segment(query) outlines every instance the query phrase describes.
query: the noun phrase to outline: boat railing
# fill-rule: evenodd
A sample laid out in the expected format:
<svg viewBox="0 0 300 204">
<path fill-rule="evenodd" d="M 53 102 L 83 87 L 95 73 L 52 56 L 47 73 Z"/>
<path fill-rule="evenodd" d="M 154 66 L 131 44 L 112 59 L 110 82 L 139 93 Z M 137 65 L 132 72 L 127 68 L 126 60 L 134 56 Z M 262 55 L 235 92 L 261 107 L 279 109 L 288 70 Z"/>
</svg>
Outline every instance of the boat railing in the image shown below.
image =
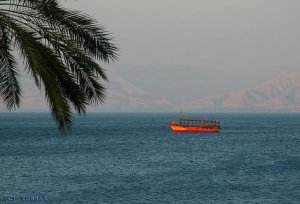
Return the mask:
<svg viewBox="0 0 300 204">
<path fill-rule="evenodd" d="M 182 118 L 176 121 L 175 120 L 175 125 L 186 127 L 199 126 L 209 128 L 220 128 L 220 121 L 214 120 L 206 120 L 194 119 L 186 118 Z"/>
</svg>

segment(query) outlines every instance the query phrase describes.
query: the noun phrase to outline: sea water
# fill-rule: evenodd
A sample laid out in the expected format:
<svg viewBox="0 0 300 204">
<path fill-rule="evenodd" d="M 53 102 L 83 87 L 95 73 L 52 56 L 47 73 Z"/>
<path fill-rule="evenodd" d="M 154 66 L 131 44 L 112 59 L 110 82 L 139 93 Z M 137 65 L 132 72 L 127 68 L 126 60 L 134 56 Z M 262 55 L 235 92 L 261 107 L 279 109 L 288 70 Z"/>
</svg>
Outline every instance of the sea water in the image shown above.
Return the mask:
<svg viewBox="0 0 300 204">
<path fill-rule="evenodd" d="M 177 118 L 176 114 L 166 113 L 90 113 L 85 117 L 75 116 L 72 134 L 61 136 L 55 123 L 49 114 L 43 113 L 0 113 L 0 203 L 46 203 L 61 204 L 140 203 L 201 203 L 205 204 L 214 203 L 268 203 L 272 204 L 283 203 L 300 203 L 300 114 L 277 114 L 273 113 L 263 114 L 187 114 L 186 116 L 208 119 L 220 119 L 222 126 L 221 133 L 173 133 L 168 126 L 168 122 Z"/>
</svg>

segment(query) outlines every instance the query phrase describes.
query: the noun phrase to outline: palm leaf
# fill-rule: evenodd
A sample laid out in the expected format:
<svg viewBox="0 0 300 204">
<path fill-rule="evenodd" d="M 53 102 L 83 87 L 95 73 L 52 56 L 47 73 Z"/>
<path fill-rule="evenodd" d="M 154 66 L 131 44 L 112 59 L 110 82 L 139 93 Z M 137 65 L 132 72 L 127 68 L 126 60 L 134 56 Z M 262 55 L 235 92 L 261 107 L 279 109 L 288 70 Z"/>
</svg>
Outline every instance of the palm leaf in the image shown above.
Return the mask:
<svg viewBox="0 0 300 204">
<path fill-rule="evenodd" d="M 9 109 L 20 105 L 21 90 L 17 79 L 18 75 L 17 66 L 15 59 L 11 53 L 13 48 L 18 49 L 23 59 L 25 65 L 25 69 L 33 78 L 38 87 L 45 90 L 45 96 L 48 102 L 53 116 L 56 120 L 61 131 L 65 133 L 70 129 L 72 121 L 72 117 L 71 113 L 72 107 L 80 114 L 85 114 L 87 104 L 94 104 L 103 103 L 105 98 L 105 88 L 101 83 L 107 79 L 104 69 L 94 61 L 97 59 L 108 63 L 117 59 L 117 48 L 112 42 L 111 35 L 93 19 L 88 16 L 77 11 L 72 11 L 64 9 L 60 6 L 57 0 L 0 0 L 0 41 L 1 45 L 0 90 Z"/>
<path fill-rule="evenodd" d="M 2 25 L 1 32 L 2 34 L 0 38 L 0 92 L 4 97 L 4 101 L 6 104 L 8 109 L 10 110 L 14 108 L 19 107 L 20 104 L 21 90 L 18 79 L 18 74 L 16 65 L 16 61 L 12 54 L 11 53 L 11 41 L 4 27 Z"/>
</svg>

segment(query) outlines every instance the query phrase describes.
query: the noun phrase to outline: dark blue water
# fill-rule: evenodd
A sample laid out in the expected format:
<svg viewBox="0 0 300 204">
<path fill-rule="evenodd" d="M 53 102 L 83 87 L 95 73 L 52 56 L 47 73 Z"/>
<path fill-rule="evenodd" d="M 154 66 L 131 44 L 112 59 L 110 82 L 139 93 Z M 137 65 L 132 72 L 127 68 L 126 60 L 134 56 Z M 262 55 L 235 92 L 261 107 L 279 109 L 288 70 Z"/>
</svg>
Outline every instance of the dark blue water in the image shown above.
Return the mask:
<svg viewBox="0 0 300 204">
<path fill-rule="evenodd" d="M 36 203 L 52 203 L 56 204 L 111 203 L 221 203 L 296 203 L 300 203 L 300 114 L 202 114 L 190 116 L 208 119 L 221 119 L 223 130 L 219 133 L 172 133 L 167 125 L 169 121 L 176 118 L 176 114 L 116 114 L 88 114 L 87 118 L 76 117 L 72 134 L 65 136 L 60 135 L 54 122 L 48 114 L 0 113 L 0 203 L 30 203 L 30 199 Z"/>
</svg>

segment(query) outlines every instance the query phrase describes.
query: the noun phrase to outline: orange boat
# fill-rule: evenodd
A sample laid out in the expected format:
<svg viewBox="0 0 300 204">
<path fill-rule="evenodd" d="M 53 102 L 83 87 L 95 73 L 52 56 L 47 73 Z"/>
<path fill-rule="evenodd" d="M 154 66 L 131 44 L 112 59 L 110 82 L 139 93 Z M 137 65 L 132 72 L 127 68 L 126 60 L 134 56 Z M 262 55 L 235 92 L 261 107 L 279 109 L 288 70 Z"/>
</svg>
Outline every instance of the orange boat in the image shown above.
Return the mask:
<svg viewBox="0 0 300 204">
<path fill-rule="evenodd" d="M 175 121 L 171 121 L 169 124 L 173 131 L 176 132 L 219 132 L 221 128 L 220 125 L 220 121 L 216 120 L 202 120 L 190 118 L 180 118 L 179 120 Z"/>
</svg>

